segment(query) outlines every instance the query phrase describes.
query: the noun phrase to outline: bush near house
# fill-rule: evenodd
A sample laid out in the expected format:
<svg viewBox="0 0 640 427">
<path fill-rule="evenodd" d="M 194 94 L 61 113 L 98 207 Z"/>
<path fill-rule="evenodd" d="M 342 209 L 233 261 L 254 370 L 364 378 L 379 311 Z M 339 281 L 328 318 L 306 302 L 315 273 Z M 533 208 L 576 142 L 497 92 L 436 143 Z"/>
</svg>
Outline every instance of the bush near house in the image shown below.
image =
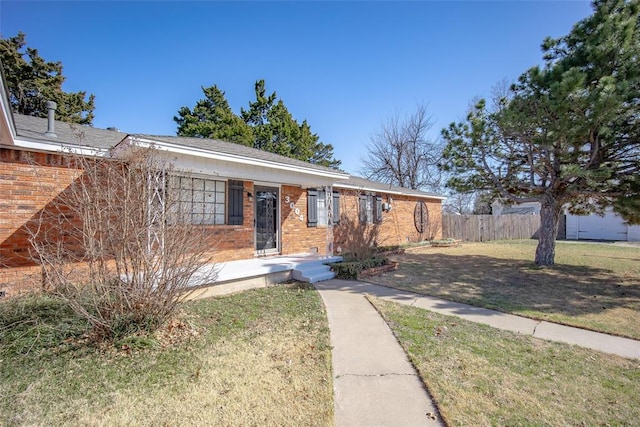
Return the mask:
<svg viewBox="0 0 640 427">
<path fill-rule="evenodd" d="M 62 193 L 58 194 L 27 226 L 36 263 L 42 267 L 45 288 L 64 300 L 74 311 L 90 323 L 92 338 L 99 341 L 118 338 L 139 330 L 152 331 L 173 317 L 178 309 L 181 294 L 191 286 L 194 275 L 202 276 L 202 282 L 211 283 L 215 280 L 216 270 L 204 268 L 212 262 L 211 243 L 191 220 L 191 207 L 181 202 L 179 182 L 171 175 L 172 165 L 152 148 L 132 148 L 121 159 L 87 157 L 68 153 L 65 160 L 74 166 L 75 178 Z"/>
<path fill-rule="evenodd" d="M 340 279 L 351 280 L 356 280 L 361 272 L 367 269 L 383 266 L 389 264 L 389 260 L 384 256 L 378 255 L 374 255 L 368 258 L 360 260 L 354 260 L 337 263 L 333 263 L 329 264 L 334 272 L 336 273 L 336 277 Z M 344 259 L 350 259 L 348 255 Z"/>
</svg>

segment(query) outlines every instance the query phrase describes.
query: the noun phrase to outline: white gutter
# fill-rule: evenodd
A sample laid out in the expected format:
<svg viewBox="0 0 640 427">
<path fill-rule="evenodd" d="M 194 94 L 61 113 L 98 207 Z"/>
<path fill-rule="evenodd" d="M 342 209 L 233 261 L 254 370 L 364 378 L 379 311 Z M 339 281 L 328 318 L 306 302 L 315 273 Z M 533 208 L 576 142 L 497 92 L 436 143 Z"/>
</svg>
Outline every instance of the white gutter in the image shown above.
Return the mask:
<svg viewBox="0 0 640 427">
<path fill-rule="evenodd" d="M 46 141 L 15 139 L 13 148 L 18 147 L 39 151 L 54 152 L 64 154 L 70 154 L 100 157 L 108 156 L 109 150 L 96 148 L 87 146 L 82 146 L 60 143 L 55 143 Z"/>
<path fill-rule="evenodd" d="M 390 194 L 407 196 L 432 199 L 445 200 L 447 199 L 447 197 L 432 195 L 411 193 L 399 190 L 385 189 L 378 187 L 372 187 L 353 185 L 341 183 L 336 183 L 332 187 L 347 189 L 357 190 L 361 191 L 380 192 L 387 194 Z"/>
<path fill-rule="evenodd" d="M 230 154 L 217 152 L 191 147 L 185 147 L 180 145 L 157 141 L 144 138 L 132 137 L 127 137 L 132 143 L 145 148 L 151 147 L 170 152 L 189 155 L 230 162 L 263 167 L 274 169 L 283 170 L 301 173 L 335 179 L 346 179 L 350 176 L 340 172 L 336 172 L 317 170 L 295 165 L 286 164 L 265 160 Z"/>
</svg>

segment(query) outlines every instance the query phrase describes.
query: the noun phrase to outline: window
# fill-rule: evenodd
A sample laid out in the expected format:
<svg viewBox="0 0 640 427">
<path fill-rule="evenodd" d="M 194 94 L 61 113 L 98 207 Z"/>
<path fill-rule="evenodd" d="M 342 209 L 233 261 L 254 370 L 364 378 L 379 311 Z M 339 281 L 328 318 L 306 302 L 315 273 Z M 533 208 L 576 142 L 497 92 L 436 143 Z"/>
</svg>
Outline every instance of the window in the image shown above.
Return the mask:
<svg viewBox="0 0 640 427">
<path fill-rule="evenodd" d="M 199 178 L 195 178 L 178 176 L 171 177 L 171 189 L 177 192 L 177 208 L 193 224 L 225 224 L 225 204 L 226 200 L 225 187 L 225 182 Z"/>
<path fill-rule="evenodd" d="M 378 223 L 382 222 L 382 197 L 369 194 L 364 194 L 359 196 L 359 219 L 361 223 L 368 223 L 366 224 L 374 223 Z"/>
<path fill-rule="evenodd" d="M 324 190 L 308 189 L 308 202 L 307 219 L 309 227 L 313 227 L 329 225 L 330 223 L 337 224 L 340 216 L 340 200 L 338 192 L 332 192 L 328 193 Z M 332 194 L 330 201 L 326 194 Z"/>
<path fill-rule="evenodd" d="M 325 225 L 329 225 L 328 216 L 327 205 L 326 192 L 323 190 L 318 191 L 317 203 L 317 218 L 318 224 Z"/>
</svg>

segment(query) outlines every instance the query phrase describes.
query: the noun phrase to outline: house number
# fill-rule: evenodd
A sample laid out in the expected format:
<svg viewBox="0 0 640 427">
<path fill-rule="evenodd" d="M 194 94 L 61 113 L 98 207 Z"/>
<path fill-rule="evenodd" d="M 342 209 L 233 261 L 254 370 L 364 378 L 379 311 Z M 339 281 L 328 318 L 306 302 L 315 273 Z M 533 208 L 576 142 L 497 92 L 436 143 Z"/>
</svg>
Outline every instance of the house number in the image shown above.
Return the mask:
<svg viewBox="0 0 640 427">
<path fill-rule="evenodd" d="M 286 195 L 284 198 L 285 203 L 289 204 L 290 209 L 294 211 L 295 215 L 300 221 L 304 221 L 304 215 L 300 213 L 300 209 L 295 207 L 295 203 L 291 200 L 290 196 Z"/>
</svg>

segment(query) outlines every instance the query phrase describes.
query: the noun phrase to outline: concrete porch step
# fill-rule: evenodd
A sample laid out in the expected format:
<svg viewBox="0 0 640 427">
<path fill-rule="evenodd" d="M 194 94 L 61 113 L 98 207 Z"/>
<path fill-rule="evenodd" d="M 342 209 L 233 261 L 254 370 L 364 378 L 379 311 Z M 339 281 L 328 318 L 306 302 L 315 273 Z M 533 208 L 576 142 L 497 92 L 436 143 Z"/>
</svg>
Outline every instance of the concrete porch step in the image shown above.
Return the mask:
<svg viewBox="0 0 640 427">
<path fill-rule="evenodd" d="M 329 266 L 324 266 L 324 268 L 317 268 L 313 270 L 293 270 L 292 275 L 293 279 L 304 282 L 311 283 L 315 283 L 320 281 L 333 279 L 336 275 L 331 271 Z"/>
<path fill-rule="evenodd" d="M 329 280 L 335 278 L 335 275 L 327 264 L 329 263 L 342 261 L 342 257 L 327 257 L 322 259 L 311 262 L 306 262 L 298 264 L 292 271 L 292 278 L 299 281 L 310 283 L 316 283 L 320 281 Z"/>
</svg>

